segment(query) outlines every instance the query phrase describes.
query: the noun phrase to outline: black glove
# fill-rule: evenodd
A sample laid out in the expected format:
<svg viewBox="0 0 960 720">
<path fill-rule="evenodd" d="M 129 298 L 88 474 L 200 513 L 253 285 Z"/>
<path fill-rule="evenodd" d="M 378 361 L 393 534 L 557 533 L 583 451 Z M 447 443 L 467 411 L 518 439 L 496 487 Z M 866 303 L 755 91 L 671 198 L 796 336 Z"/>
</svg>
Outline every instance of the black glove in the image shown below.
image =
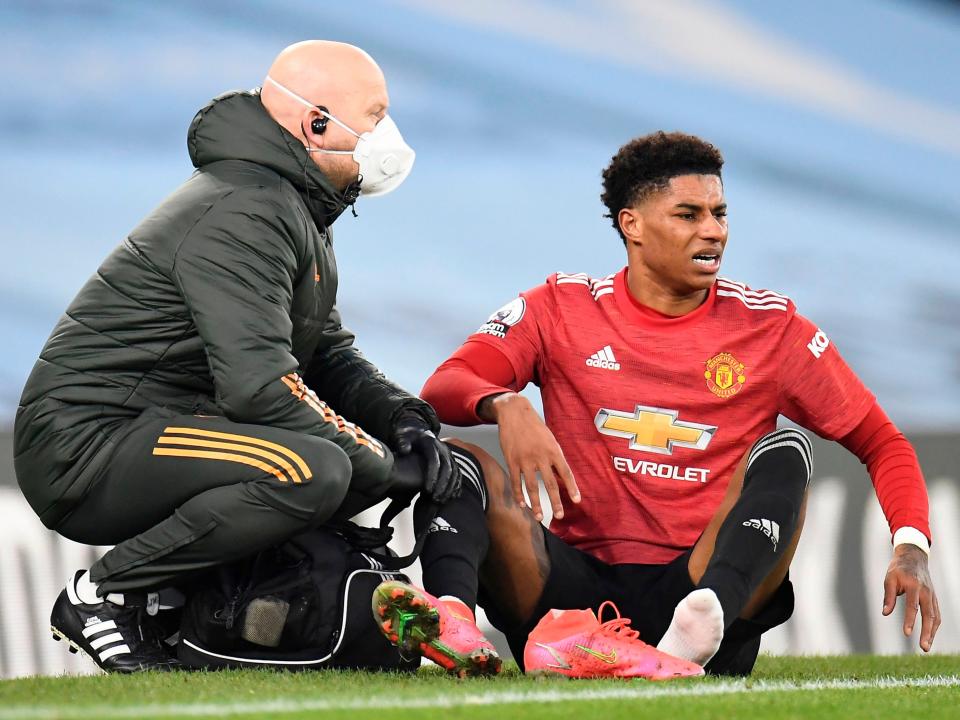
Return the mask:
<svg viewBox="0 0 960 720">
<path fill-rule="evenodd" d="M 426 420 L 416 413 L 406 413 L 400 417 L 394 429 L 393 446 L 395 453 L 395 465 L 402 464 L 399 473 L 409 473 L 409 458 L 416 457 L 420 460 L 423 476 L 422 491 L 439 505 L 459 496 L 461 489 L 461 477 L 459 468 L 453 460 L 449 448 L 435 436 Z"/>
<path fill-rule="evenodd" d="M 394 463 L 390 471 L 388 497 L 402 499 L 409 501 L 424 489 L 424 464 L 418 455 L 410 454 L 402 456 L 395 453 Z"/>
</svg>

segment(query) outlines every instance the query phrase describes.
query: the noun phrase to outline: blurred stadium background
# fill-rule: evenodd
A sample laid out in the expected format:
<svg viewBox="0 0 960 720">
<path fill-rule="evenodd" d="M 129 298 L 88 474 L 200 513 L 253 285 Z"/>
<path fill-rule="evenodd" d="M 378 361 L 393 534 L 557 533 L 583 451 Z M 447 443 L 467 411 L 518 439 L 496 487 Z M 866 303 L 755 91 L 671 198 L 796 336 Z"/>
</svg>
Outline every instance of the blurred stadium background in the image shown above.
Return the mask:
<svg viewBox="0 0 960 720">
<path fill-rule="evenodd" d="M 346 215 L 335 227 L 341 276 L 340 305 L 363 350 L 390 375 L 413 390 L 491 311 L 556 270 L 604 275 L 623 266 L 623 247 L 602 213 L 599 172 L 623 141 L 656 129 L 680 129 L 707 137 L 724 151 L 731 233 L 723 275 L 789 294 L 829 335 L 917 446 L 929 482 L 936 543 L 932 562 L 945 620 L 935 648 L 960 653 L 960 411 L 960 183 L 960 5 L 946 1 L 862 0 L 770 3 L 759 0 L 523 0 L 312 3 L 304 0 L 8 1 L 0 4 L 0 57 L 6 80 L 0 111 L 0 215 L 3 219 L 0 312 L 6 347 L 0 373 L 0 677 L 86 669 L 47 639 L 46 614 L 64 578 L 96 551 L 64 542 L 42 528 L 15 489 L 9 434 L 22 385 L 48 333 L 80 285 L 141 217 L 190 173 L 184 138 L 194 111 L 226 89 L 258 86 L 274 54 L 291 42 L 316 36 L 350 42 L 369 50 L 387 74 L 394 118 L 419 156 L 412 176 L 396 194 L 358 203 L 359 219 Z M 896 620 L 879 617 L 890 540 L 865 472 L 843 449 L 821 443 L 807 526 L 793 573 L 799 599 L 795 619 L 765 641 L 765 650 L 778 653 L 911 652 Z"/>
</svg>

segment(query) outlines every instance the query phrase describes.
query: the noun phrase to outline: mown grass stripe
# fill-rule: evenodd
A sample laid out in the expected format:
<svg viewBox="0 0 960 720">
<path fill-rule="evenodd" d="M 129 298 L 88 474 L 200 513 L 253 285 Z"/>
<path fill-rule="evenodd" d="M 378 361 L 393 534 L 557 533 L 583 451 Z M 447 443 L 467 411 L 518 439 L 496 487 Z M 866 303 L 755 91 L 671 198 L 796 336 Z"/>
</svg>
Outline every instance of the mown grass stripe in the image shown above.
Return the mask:
<svg viewBox="0 0 960 720">
<path fill-rule="evenodd" d="M 524 690 L 495 690 L 482 692 L 448 693 L 424 697 L 334 698 L 277 699 L 240 703 L 233 702 L 167 703 L 124 705 L 35 705 L 10 706 L 0 709 L 0 720 L 78 720 L 82 719 L 115 720 L 146 717 L 181 716 L 207 717 L 240 716 L 253 714 L 392 709 L 440 709 L 464 706 L 482 706 L 508 704 L 697 697 L 721 695 L 798 692 L 832 690 L 882 690 L 912 687 L 921 688 L 960 687 L 960 675 L 908 677 L 881 677 L 868 680 L 774 681 L 731 680 L 679 686 L 666 684 L 632 684 L 621 687 L 590 688 L 586 683 L 578 683 L 576 687 Z"/>
</svg>

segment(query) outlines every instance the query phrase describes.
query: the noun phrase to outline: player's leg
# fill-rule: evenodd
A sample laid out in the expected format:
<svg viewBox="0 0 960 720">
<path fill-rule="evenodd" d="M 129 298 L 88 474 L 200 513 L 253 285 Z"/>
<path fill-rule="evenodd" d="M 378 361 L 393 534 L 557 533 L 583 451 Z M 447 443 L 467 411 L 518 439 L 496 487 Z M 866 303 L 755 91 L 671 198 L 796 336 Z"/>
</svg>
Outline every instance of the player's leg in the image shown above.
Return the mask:
<svg viewBox="0 0 960 720">
<path fill-rule="evenodd" d="M 548 609 L 598 608 L 604 600 L 617 599 L 606 577 L 608 565 L 568 546 L 538 523 L 529 509 L 520 507 L 515 501 L 505 472 L 493 458 L 480 447 L 457 440 L 449 442 L 469 451 L 479 464 L 485 482 L 487 505 L 485 518 L 474 509 L 472 515 L 455 516 L 452 511 L 453 501 L 441 510 L 441 516 L 452 524 L 454 516 L 460 524 L 478 525 L 484 522 L 489 538 L 485 555 L 478 546 L 473 548 L 473 589 L 479 576 L 480 601 L 493 625 L 505 634 L 515 658 L 522 668 L 523 651 L 529 634 Z M 439 577 L 445 572 L 444 561 L 432 566 L 425 546 L 423 559 L 425 580 L 433 574 Z M 461 586 L 470 581 L 468 566 L 463 565 L 464 579 Z M 443 537 L 437 532 L 437 540 L 449 543 L 458 536 Z M 466 546 L 461 551 L 466 558 L 472 550 Z"/>
<path fill-rule="evenodd" d="M 626 608 L 631 589 L 618 582 L 614 567 L 568 545 L 536 521 L 531 510 L 516 504 L 505 472 L 490 455 L 477 446 L 452 441 L 468 449 L 481 466 L 488 496 L 486 520 L 490 540 L 486 556 L 479 555 L 480 602 L 494 626 L 504 633 L 517 663 L 523 671 L 558 673 L 575 677 L 642 677 L 664 679 L 701 674 L 700 668 L 667 656 L 639 640 L 616 620 L 602 624 L 596 614 L 607 600 Z M 425 578 L 432 572 L 439 573 L 447 563 L 439 562 L 431 569 L 430 559 L 423 557 Z M 482 517 L 456 517 L 459 523 L 482 521 Z M 453 514 L 444 509 L 441 515 L 452 523 Z"/>
<path fill-rule="evenodd" d="M 479 580 L 484 588 L 485 595 L 495 602 L 499 616 L 512 624 L 521 624 L 531 620 L 542 595 L 551 571 L 551 564 L 542 527 L 529 510 L 516 503 L 505 472 L 489 453 L 478 446 L 452 439 L 451 443 L 468 450 L 480 463 L 487 491 L 486 526 L 489 535 L 487 552 L 478 559 Z"/>
<path fill-rule="evenodd" d="M 747 461 L 750 455 L 749 450 L 740 461 L 725 495 L 723 502 L 692 550 L 687 565 L 689 576 L 695 584 L 700 582 L 714 554 L 718 533 L 729 515 L 730 511 L 740 498 Z M 800 540 L 804 523 L 808 492 L 804 490 L 794 531 L 777 563 L 752 594 L 738 616 L 747 619 L 754 617 L 769 602 L 786 578 Z"/>
<path fill-rule="evenodd" d="M 465 474 L 463 494 L 440 509 L 441 524 L 429 535 L 421 556 L 425 584 L 467 597 L 476 597 L 478 569 L 480 601 L 492 623 L 505 634 L 519 667 L 580 677 L 611 676 L 639 676 L 663 679 L 702 673 L 701 668 L 667 657 L 622 630 L 620 622 L 602 625 L 594 614 L 607 599 L 624 608 L 632 591 L 617 580 L 615 568 L 566 544 L 534 519 L 531 510 L 517 506 L 505 474 L 493 458 L 479 447 L 451 440 L 473 462 L 459 465 Z M 480 470 L 487 496 L 486 529 L 481 498 L 470 498 L 470 480 Z"/>
<path fill-rule="evenodd" d="M 478 586 L 478 567 L 487 550 L 489 538 L 484 518 L 487 502 L 487 491 L 480 462 L 470 451 L 451 444 L 451 456 L 462 477 L 461 495 L 437 508 L 422 494 L 414 509 L 414 524 L 418 529 L 430 523 L 420 556 L 424 591 L 405 583 L 389 581 L 378 587 L 374 595 L 374 611 L 384 635 L 407 653 L 419 653 L 459 676 L 494 674 L 500 671 L 501 661 L 494 647 L 477 627 L 475 616 Z"/>
<path fill-rule="evenodd" d="M 517 505 L 508 489 L 505 474 L 493 458 L 478 446 L 453 439 L 448 440 L 464 479 L 462 494 L 441 507 L 426 539 L 420 556 L 425 587 L 432 593 L 457 599 L 473 611 L 477 602 L 478 588 L 482 583 L 488 598 L 495 600 L 504 622 L 520 625 L 531 618 L 543 592 L 551 567 L 542 527 L 530 513 Z M 419 502 L 415 512 L 420 516 L 424 511 L 425 505 Z"/>
<path fill-rule="evenodd" d="M 89 654 L 105 669 L 128 671 L 165 665 L 162 654 L 144 614 L 149 590 L 169 585 L 204 569 L 248 555 L 329 518 L 342 501 L 350 481 L 350 462 L 334 443 L 274 428 L 233 423 L 223 418 L 143 414 L 123 436 L 100 471 L 96 484 L 59 530 L 69 538 L 91 544 L 117 544 L 87 572 L 78 572 L 56 603 L 51 621 L 59 633 Z"/>
<path fill-rule="evenodd" d="M 705 664 L 717 653 L 724 641 L 744 633 L 729 634 L 735 623 L 757 621 L 777 598 L 787 617 L 768 618 L 766 623 L 754 622 L 762 631 L 786 619 L 792 609 L 792 595 L 783 590 L 787 573 L 798 543 L 803 521 L 807 489 L 812 467 L 812 457 L 809 442 L 799 430 L 781 429 L 759 439 L 740 463 L 722 504 L 690 554 L 687 564 L 688 576 L 697 588 L 677 605 L 670 625 L 658 646 L 667 652 Z M 740 642 L 756 638 L 740 638 Z"/>
<path fill-rule="evenodd" d="M 421 558 L 424 587 L 438 596 L 456 598 L 473 612 L 477 602 L 479 565 L 489 549 L 489 533 L 485 520 L 488 504 L 488 491 L 485 474 L 479 458 L 469 450 L 453 441 L 447 441 L 462 478 L 462 490 L 460 496 L 439 507 L 435 518 L 431 521 Z M 431 506 L 422 496 L 414 510 L 415 524 L 419 527 L 431 520 L 426 514 Z"/>
</svg>

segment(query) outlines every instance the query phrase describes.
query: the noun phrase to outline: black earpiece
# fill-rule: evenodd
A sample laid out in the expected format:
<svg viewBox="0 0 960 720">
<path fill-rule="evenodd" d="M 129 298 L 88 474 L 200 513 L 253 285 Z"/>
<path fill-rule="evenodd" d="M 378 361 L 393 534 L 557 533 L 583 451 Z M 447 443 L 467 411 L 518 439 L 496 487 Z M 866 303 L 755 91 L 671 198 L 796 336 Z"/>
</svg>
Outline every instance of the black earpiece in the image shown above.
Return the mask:
<svg viewBox="0 0 960 720">
<path fill-rule="evenodd" d="M 327 126 L 328 120 L 327 116 L 320 116 L 311 121 L 311 131 L 315 134 L 322 135 L 325 131 Z M 322 106 L 317 106 L 322 112 L 327 113 L 328 111 L 326 107 Z"/>
</svg>

